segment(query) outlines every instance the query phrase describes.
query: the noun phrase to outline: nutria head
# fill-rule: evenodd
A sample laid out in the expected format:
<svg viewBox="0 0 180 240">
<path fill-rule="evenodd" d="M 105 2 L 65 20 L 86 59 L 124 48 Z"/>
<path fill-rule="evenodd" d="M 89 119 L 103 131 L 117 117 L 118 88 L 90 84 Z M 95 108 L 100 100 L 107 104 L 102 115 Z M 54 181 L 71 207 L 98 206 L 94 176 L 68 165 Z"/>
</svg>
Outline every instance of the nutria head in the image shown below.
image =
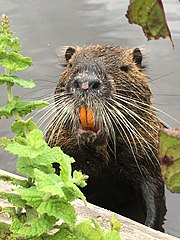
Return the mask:
<svg viewBox="0 0 180 240">
<path fill-rule="evenodd" d="M 127 141 L 134 142 L 138 136 L 142 140 L 141 133 L 145 129 L 152 128 L 148 123 L 147 127 L 145 121 L 152 118 L 151 99 L 151 93 L 147 84 L 147 78 L 143 71 L 141 51 L 137 48 L 133 49 L 127 49 L 119 47 L 100 45 L 93 45 L 86 47 L 67 47 L 64 51 L 63 57 L 65 61 L 63 64 L 64 69 L 56 88 L 55 93 L 55 100 L 57 111 L 53 128 L 61 134 L 61 130 L 65 129 L 71 132 L 76 138 L 78 142 L 102 144 L 110 139 L 114 142 L 119 138 Z"/>
</svg>

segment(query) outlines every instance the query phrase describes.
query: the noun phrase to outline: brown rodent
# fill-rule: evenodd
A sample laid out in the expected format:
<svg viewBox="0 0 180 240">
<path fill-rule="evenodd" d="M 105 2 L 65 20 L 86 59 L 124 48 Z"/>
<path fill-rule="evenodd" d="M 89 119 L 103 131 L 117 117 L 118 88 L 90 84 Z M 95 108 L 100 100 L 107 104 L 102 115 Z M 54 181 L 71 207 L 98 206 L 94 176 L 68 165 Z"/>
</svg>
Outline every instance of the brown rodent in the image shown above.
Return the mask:
<svg viewBox="0 0 180 240">
<path fill-rule="evenodd" d="M 157 228 L 160 220 L 160 210 L 164 195 L 164 186 L 161 174 L 158 158 L 158 131 L 160 127 L 160 122 L 153 109 L 151 101 L 151 92 L 148 86 L 148 78 L 144 72 L 144 68 L 142 64 L 142 54 L 139 48 L 129 49 L 118 47 L 102 45 L 91 45 L 86 47 L 68 47 L 64 52 L 65 64 L 63 64 L 64 68 L 56 88 L 54 99 L 55 99 L 56 111 L 54 118 L 50 124 L 46 136 L 46 140 L 50 146 L 60 146 L 64 152 L 73 157 L 76 161 L 73 165 L 73 169 L 82 170 L 83 173 L 89 176 L 86 187 L 83 190 L 88 201 L 114 211 L 122 213 L 124 204 L 130 201 L 133 194 L 134 199 L 132 204 L 139 203 L 145 214 L 144 224 L 153 228 Z M 55 165 L 57 172 L 59 167 Z"/>
</svg>

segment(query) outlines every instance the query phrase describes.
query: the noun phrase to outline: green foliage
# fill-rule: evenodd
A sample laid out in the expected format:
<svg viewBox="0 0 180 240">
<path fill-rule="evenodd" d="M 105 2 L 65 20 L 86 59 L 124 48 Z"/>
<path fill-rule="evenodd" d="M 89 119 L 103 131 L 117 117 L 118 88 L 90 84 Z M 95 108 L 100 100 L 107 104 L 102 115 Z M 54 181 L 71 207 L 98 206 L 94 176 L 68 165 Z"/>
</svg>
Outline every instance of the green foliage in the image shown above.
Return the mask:
<svg viewBox="0 0 180 240">
<path fill-rule="evenodd" d="M 164 38 L 169 37 L 173 45 L 171 34 L 168 27 L 162 2 L 160 1 L 162 0 L 132 0 L 134 1 L 130 1 L 130 4 L 126 15 L 128 19 L 130 24 L 134 23 L 139 25 L 142 27 L 143 31 L 146 36 L 148 40 L 153 39 L 159 39 L 160 37 Z"/>
<path fill-rule="evenodd" d="M 32 112 L 34 109 L 42 107 L 47 105 L 47 103 L 43 101 L 39 100 L 40 101 L 36 101 L 30 102 L 20 101 L 20 98 L 17 96 L 15 96 L 12 101 L 7 102 L 7 103 L 4 107 L 0 108 L 0 119 L 2 116 L 6 116 L 4 117 L 9 118 L 13 116 L 15 111 L 21 117 L 27 115 L 27 114 Z"/>
<path fill-rule="evenodd" d="M 27 69 L 28 67 L 32 65 L 32 60 L 30 58 L 24 57 L 20 54 L 18 53 L 0 49 L 0 65 L 7 69 L 10 72 L 15 72 Z"/>
<path fill-rule="evenodd" d="M 171 192 L 173 192 L 180 193 L 180 129 L 163 129 L 160 133 L 159 158 L 160 157 L 162 173 L 164 181 L 165 181 L 166 185 Z"/>
<path fill-rule="evenodd" d="M 24 80 L 16 76 L 12 76 L 0 75 L 0 85 L 2 85 L 6 82 L 8 82 L 12 84 L 12 85 L 17 84 L 22 87 L 25 88 L 34 88 L 35 86 L 35 82 L 34 84 L 33 80 L 29 79 L 31 80 Z"/>
<path fill-rule="evenodd" d="M 31 118 L 25 121 L 21 118 L 35 109 L 44 106 L 48 103 L 42 101 L 30 102 L 21 101 L 19 97 L 13 96 L 12 87 L 16 84 L 24 88 L 33 88 L 35 85 L 32 80 L 24 80 L 16 76 L 12 76 L 11 73 L 23 70 L 30 66 L 32 62 L 30 58 L 24 57 L 19 53 L 20 49 L 20 44 L 17 38 L 12 38 L 13 33 L 8 29 L 10 28 L 7 16 L 3 15 L 2 22 L 0 29 L 0 65 L 5 68 L 5 74 L 0 76 L 0 85 L 6 84 L 7 88 L 8 101 L 6 106 L 0 108 L 0 119 L 3 115 L 7 118 L 14 116 L 16 120 L 11 126 L 12 131 L 16 134 L 12 140 L 5 137 L 0 139 L 0 146 L 5 150 L 17 156 L 17 172 L 28 178 L 24 180 L 6 176 L 0 176 L 0 179 L 14 184 L 14 191 L 10 193 L 4 192 L 0 193 L 0 198 L 8 200 L 11 206 L 1 209 L 0 213 L 8 213 L 12 222 L 11 226 L 2 222 L 0 224 L 0 239 L 19 240 L 45 240 L 60 239 L 64 240 L 68 239 L 75 240 L 83 239 L 90 240 L 120 240 L 119 230 L 120 226 L 115 218 L 111 222 L 111 229 L 106 234 L 103 228 L 93 219 L 77 224 L 76 212 L 71 202 L 76 199 L 81 199 L 86 203 L 85 197 L 78 187 L 85 187 L 87 177 L 80 172 L 76 171 L 72 172 L 71 164 L 74 162 L 74 159 L 63 153 L 59 147 L 50 148 L 44 140 L 43 135 Z M 60 176 L 55 175 L 52 165 L 55 161 L 60 164 Z M 60 220 L 59 224 L 56 223 Z"/>
</svg>

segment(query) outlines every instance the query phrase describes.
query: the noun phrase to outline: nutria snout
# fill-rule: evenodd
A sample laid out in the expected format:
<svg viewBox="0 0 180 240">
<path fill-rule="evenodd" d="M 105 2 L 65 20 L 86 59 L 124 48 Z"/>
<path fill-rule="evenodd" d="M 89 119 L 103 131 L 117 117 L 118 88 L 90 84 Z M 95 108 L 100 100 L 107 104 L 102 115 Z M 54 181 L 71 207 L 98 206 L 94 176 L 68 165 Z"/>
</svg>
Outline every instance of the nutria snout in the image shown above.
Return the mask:
<svg viewBox="0 0 180 240">
<path fill-rule="evenodd" d="M 93 45 L 86 47 L 68 47 L 64 52 L 63 58 L 67 61 L 62 64 L 64 68 L 54 94 L 56 109 L 55 115 L 49 126 L 46 136 L 46 140 L 50 146 L 60 146 L 64 152 L 75 158 L 76 162 L 72 165 L 74 169 L 82 170 L 83 173 L 89 175 L 88 184 L 83 190 L 84 191 L 88 201 L 104 207 L 121 213 L 122 204 L 131 200 L 131 195 L 135 196 L 133 204 L 138 201 L 143 211 L 146 225 L 154 228 L 158 228 L 160 217 L 160 208 L 163 201 L 164 191 L 164 186 L 159 165 L 158 156 L 158 131 L 160 127 L 160 122 L 153 109 L 151 101 L 151 92 L 148 86 L 148 78 L 145 73 L 142 63 L 143 56 L 139 48 L 131 49 L 127 49 L 119 47 L 100 45 Z"/>
</svg>

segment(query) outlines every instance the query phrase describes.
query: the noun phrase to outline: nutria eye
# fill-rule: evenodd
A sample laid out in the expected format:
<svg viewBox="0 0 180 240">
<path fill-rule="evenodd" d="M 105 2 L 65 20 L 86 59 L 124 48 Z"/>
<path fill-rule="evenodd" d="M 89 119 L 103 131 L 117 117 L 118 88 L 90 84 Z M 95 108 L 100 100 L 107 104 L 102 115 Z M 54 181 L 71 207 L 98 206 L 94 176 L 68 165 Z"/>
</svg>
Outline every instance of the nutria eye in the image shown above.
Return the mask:
<svg viewBox="0 0 180 240">
<path fill-rule="evenodd" d="M 73 87 L 77 89 L 80 88 L 79 81 L 77 80 L 75 80 L 73 84 Z"/>
<path fill-rule="evenodd" d="M 129 71 L 130 67 L 127 65 L 123 65 L 120 67 L 121 71 L 123 71 L 127 73 Z"/>
</svg>

